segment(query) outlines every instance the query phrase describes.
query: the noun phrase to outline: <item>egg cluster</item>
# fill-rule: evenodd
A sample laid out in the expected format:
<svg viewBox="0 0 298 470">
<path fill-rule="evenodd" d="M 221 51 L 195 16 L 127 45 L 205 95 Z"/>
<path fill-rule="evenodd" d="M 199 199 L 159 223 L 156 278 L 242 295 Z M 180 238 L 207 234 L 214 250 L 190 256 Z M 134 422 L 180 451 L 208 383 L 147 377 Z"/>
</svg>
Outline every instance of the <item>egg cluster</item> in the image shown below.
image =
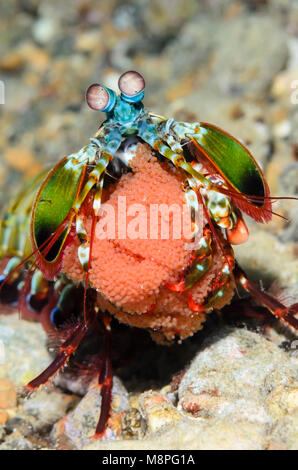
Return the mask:
<svg viewBox="0 0 298 470">
<path fill-rule="evenodd" d="M 160 162 L 146 146 L 138 144 L 136 155 L 131 163 L 132 172 L 122 176 L 120 180 L 108 188 L 103 195 L 104 203 L 113 208 L 115 214 L 119 214 L 119 204 L 125 200 L 126 206 L 125 218 L 127 230 L 123 238 L 123 226 L 119 227 L 120 221 L 115 216 L 115 227 L 114 236 L 103 239 L 95 235 L 92 252 L 92 258 L 89 278 L 90 284 L 98 291 L 98 302 L 101 309 L 107 310 L 124 323 L 152 330 L 170 340 L 177 336 L 185 338 L 201 328 L 207 312 L 193 312 L 188 305 L 188 292 L 173 292 L 166 287 L 167 283 L 177 281 L 189 264 L 192 253 L 187 247 L 186 239 L 187 227 L 183 226 L 186 202 L 184 189 L 184 177 L 181 172 L 168 164 Z M 203 278 L 190 290 L 195 302 L 202 303 L 212 288 L 212 281 L 225 262 L 215 246 L 212 266 Z M 65 249 L 63 261 L 63 270 L 71 279 L 81 281 L 85 276 L 77 257 L 78 242 L 74 241 Z M 129 227 L 137 217 L 129 211 L 132 206 L 141 208 L 140 212 L 148 214 L 147 219 L 139 221 L 134 227 L 142 225 L 145 232 L 135 230 L 133 238 L 129 236 Z M 153 228 L 149 215 L 151 206 L 174 208 L 181 210 L 160 212 Z M 220 301 L 218 309 L 231 299 L 233 291 L 232 286 Z M 181 236 L 177 238 L 177 233 L 174 229 L 177 222 L 177 212 L 181 217 Z M 168 228 L 168 237 L 162 238 L 162 225 L 166 221 Z M 150 237 L 150 230 L 158 234 L 156 238 Z M 86 217 L 85 224 L 90 227 L 90 221 Z"/>
</svg>

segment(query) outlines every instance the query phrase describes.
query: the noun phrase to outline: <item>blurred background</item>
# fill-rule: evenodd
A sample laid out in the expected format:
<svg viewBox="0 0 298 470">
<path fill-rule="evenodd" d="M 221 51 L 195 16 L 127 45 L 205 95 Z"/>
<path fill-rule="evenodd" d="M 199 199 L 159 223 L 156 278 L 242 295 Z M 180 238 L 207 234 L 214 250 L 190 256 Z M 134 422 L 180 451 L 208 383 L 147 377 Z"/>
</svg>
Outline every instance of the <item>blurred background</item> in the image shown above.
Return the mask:
<svg viewBox="0 0 298 470">
<path fill-rule="evenodd" d="M 294 195 L 298 189 L 298 94 L 293 87 L 298 79 L 298 1 L 294 0 L 107 0 L 0 0 L 1 23 L 0 50 L 0 80 L 4 83 L 5 103 L 0 105 L 0 164 L 1 206 L 21 184 L 24 178 L 36 172 L 46 163 L 53 164 L 64 156 L 81 148 L 95 132 L 104 115 L 89 109 L 84 100 L 85 89 L 95 81 L 116 89 L 119 75 L 128 69 L 135 69 L 144 75 L 146 82 L 145 106 L 154 112 L 185 121 L 201 120 L 217 124 L 243 141 L 251 150 L 263 168 L 273 195 Z M 270 248 L 264 234 L 241 252 L 241 257 L 250 256 L 259 248 L 261 253 L 266 249 L 275 251 L 275 239 L 285 242 L 298 241 L 297 204 L 283 201 L 275 206 L 282 215 L 291 218 L 290 223 L 276 217 L 270 225 L 261 228 L 274 236 Z M 288 267 L 288 261 L 284 254 L 277 263 L 276 272 L 281 276 L 280 261 Z M 297 247 L 291 246 L 290 258 L 297 257 Z M 297 283 L 298 269 L 296 262 L 294 269 Z M 265 271 L 268 263 L 263 261 Z M 287 275 L 284 283 L 290 282 Z"/>
</svg>

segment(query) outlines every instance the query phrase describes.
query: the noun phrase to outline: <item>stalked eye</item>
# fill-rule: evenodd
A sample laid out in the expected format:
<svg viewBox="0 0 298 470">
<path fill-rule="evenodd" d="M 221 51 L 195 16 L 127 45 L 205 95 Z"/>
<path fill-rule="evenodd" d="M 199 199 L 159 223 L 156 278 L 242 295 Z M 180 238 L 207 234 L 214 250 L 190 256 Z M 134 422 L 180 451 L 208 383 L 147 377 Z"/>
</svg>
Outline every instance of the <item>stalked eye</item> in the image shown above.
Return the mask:
<svg viewBox="0 0 298 470">
<path fill-rule="evenodd" d="M 110 89 L 97 84 L 93 84 L 87 89 L 86 94 L 86 101 L 91 109 L 106 112 L 108 112 L 112 110 L 115 104 L 116 100 L 116 95 L 114 91 Z"/>
<path fill-rule="evenodd" d="M 145 83 L 144 78 L 138 72 L 134 71 L 128 71 L 121 75 L 119 79 L 118 85 L 124 99 L 129 102 L 136 102 L 141 101 L 144 95 Z"/>
</svg>

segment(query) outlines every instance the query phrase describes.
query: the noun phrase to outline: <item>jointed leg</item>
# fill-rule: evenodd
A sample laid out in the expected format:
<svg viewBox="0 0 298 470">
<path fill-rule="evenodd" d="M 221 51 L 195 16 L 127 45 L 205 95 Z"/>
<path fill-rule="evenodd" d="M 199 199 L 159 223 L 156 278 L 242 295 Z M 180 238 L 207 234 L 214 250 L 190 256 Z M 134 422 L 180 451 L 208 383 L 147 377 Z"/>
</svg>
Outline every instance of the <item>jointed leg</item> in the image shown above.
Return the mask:
<svg viewBox="0 0 298 470">
<path fill-rule="evenodd" d="M 59 353 L 50 365 L 37 377 L 27 384 L 27 388 L 30 390 L 33 390 L 37 388 L 41 385 L 46 383 L 55 373 L 65 365 L 71 354 L 73 354 L 78 347 L 86 332 L 88 328 L 85 323 L 81 322 L 74 327 L 71 332 L 66 339 L 62 344 L 59 349 Z"/>
<path fill-rule="evenodd" d="M 298 320 L 294 317 L 298 312 L 298 303 L 294 304 L 289 307 L 287 307 L 272 296 L 258 288 L 254 283 L 248 280 L 243 270 L 237 265 L 236 265 L 234 273 L 236 279 L 251 296 L 256 299 L 272 313 L 275 317 L 280 318 L 296 329 L 298 329 Z"/>
<path fill-rule="evenodd" d="M 204 303 L 200 304 L 196 304 L 193 299 L 191 292 L 188 293 L 188 305 L 190 309 L 196 312 L 200 312 L 205 311 L 212 308 L 214 304 L 218 302 L 224 295 L 226 293 L 232 279 L 230 270 L 231 264 L 230 262 L 225 262 L 220 272 L 216 277 L 213 283 L 211 292 L 208 296 Z"/>
<path fill-rule="evenodd" d="M 205 227 L 203 236 L 200 240 L 199 244 L 200 244 L 199 248 L 196 250 L 191 260 L 190 265 L 186 269 L 181 278 L 179 282 L 173 283 L 167 283 L 166 286 L 171 290 L 177 292 L 182 292 L 193 287 L 196 283 L 200 281 L 210 268 L 212 264 L 212 259 L 211 240 L 212 242 L 211 232 L 209 228 Z"/>
<path fill-rule="evenodd" d="M 112 160 L 113 156 L 110 152 L 103 151 L 95 167 L 89 175 L 86 183 L 79 195 L 73 207 L 75 213 L 78 213 L 83 203 L 93 187 L 98 184 L 102 177 L 110 161 Z"/>
<path fill-rule="evenodd" d="M 101 353 L 100 368 L 99 378 L 98 382 L 101 389 L 101 408 L 99 420 L 96 428 L 95 437 L 102 437 L 105 431 L 107 422 L 109 417 L 110 413 L 112 398 L 112 393 L 113 377 L 112 373 L 111 352 L 111 332 L 110 323 L 109 319 L 104 319 L 104 342 Z"/>
<path fill-rule="evenodd" d="M 194 178 L 201 185 L 209 189 L 213 189 L 212 183 L 200 173 L 196 171 L 190 163 L 186 162 L 184 157 L 183 152 L 174 152 L 166 143 L 161 136 L 157 135 L 155 129 L 154 125 L 144 121 L 141 125 L 139 129 L 139 136 L 147 143 L 153 148 L 166 158 L 172 162 L 174 166 L 178 167 L 182 169 L 188 174 Z"/>
</svg>

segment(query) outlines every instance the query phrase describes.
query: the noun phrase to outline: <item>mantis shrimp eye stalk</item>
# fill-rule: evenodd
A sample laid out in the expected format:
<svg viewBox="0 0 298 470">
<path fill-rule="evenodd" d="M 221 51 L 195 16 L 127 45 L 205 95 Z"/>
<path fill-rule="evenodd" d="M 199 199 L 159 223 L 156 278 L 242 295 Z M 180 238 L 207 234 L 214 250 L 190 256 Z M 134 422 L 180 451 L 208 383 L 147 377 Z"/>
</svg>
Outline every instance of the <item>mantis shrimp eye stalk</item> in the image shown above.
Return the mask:
<svg viewBox="0 0 298 470">
<path fill-rule="evenodd" d="M 112 110 L 115 104 L 116 100 L 116 95 L 114 91 L 102 86 L 98 84 L 93 84 L 86 90 L 86 101 L 88 105 L 91 109 L 104 112 L 108 112 Z"/>
<path fill-rule="evenodd" d="M 143 96 L 144 96 L 145 82 L 144 78 L 138 72 L 134 71 L 128 71 L 121 75 L 118 82 L 119 90 L 120 88 L 122 98 L 129 102 L 136 102 L 142 100 Z"/>
</svg>

